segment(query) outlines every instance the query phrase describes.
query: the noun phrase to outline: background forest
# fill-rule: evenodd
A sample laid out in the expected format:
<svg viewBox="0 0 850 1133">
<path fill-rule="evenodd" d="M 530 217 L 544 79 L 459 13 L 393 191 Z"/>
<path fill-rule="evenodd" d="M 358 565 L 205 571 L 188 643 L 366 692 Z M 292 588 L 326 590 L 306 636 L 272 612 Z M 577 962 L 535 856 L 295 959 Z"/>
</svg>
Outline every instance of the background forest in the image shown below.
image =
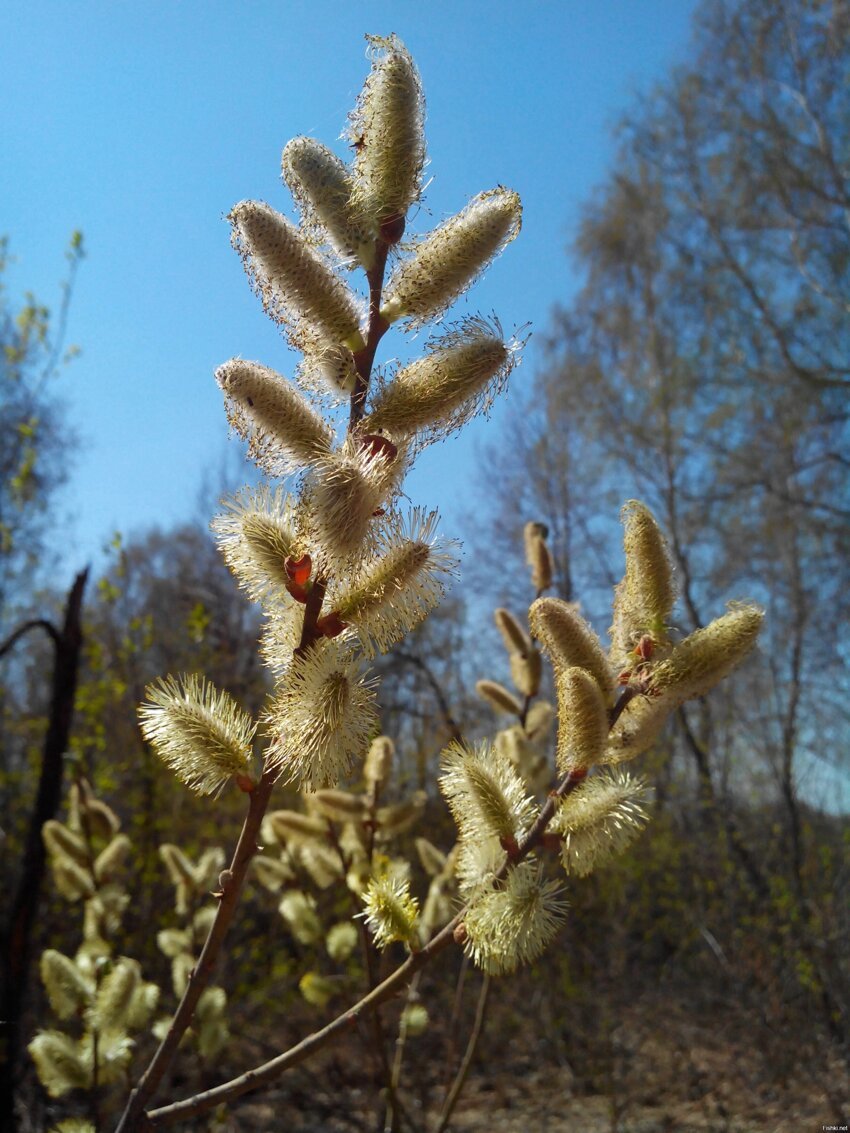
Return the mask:
<svg viewBox="0 0 850 1133">
<path fill-rule="evenodd" d="M 462 580 L 419 631 L 379 662 L 381 729 L 396 742 L 396 797 L 422 792 L 411 831 L 448 850 L 452 827 L 433 782 L 440 750 L 454 736 L 479 737 L 503 725 L 474 689 L 481 677 L 506 681 L 491 611 L 501 605 L 521 616 L 534 595 L 523 560 L 523 526 L 545 523 L 555 565 L 554 594 L 575 602 L 603 634 L 612 588 L 623 573 L 619 506 L 634 497 L 649 505 L 669 539 L 681 595 L 678 616 L 683 633 L 705 624 L 733 597 L 754 600 L 767 611 L 759 651 L 708 699 L 684 706 L 645 761 L 656 790 L 650 829 L 617 863 L 569 886 L 570 918 L 556 946 L 531 969 L 494 986 L 467 1093 L 451 1128 L 515 1128 L 798 1130 L 850 1113 L 850 858 L 848 716 L 850 269 L 850 8 L 839 2 L 746 0 L 700 8 L 693 60 L 628 108 L 618 126 L 618 154 L 569 248 L 584 285 L 545 325 L 546 361 L 523 379 L 480 462 L 480 484 L 471 492 Z M 58 894 L 46 866 L 40 826 L 66 812 L 69 783 L 83 776 L 118 815 L 131 844 L 132 895 L 116 947 L 167 989 L 171 970 L 152 930 L 180 923 L 159 845 L 175 842 L 193 862 L 212 846 L 228 850 L 239 824 L 240 800 L 226 793 L 215 809 L 184 792 L 141 739 L 135 710 L 149 681 L 167 672 L 203 672 L 252 712 L 260 711 L 269 683 L 257 653 L 258 614 L 237 589 L 205 526 L 220 494 L 244 481 L 207 485 L 196 522 L 114 543 L 107 567 L 64 594 L 51 589 L 45 564 L 63 558 L 51 535 L 53 510 L 76 451 L 60 393 L 83 238 L 73 236 L 61 310 L 0 290 L 0 542 L 0 859 L 4 878 L 2 1018 L 9 1019 L 0 1110 L 10 1129 L 41 1130 L 73 1109 L 46 1096 L 24 1048 L 48 1014 L 36 962 L 46 946 L 72 953 L 82 930 L 78 908 Z M 273 895 L 257 883 L 248 894 L 220 980 L 232 1004 L 227 1044 L 182 1069 L 203 1085 L 213 1064 L 238 1069 L 306 1031 L 315 1010 L 298 987 L 313 963 L 311 948 L 288 932 Z M 263 1129 L 286 1104 L 294 1129 L 372 1129 L 357 1090 L 371 1068 L 353 1064 L 354 1037 L 321 1061 L 322 1073 L 298 1069 L 268 1100 L 248 1102 L 222 1128 Z M 458 972 L 427 973 L 420 990 L 431 1020 L 411 1055 L 413 1090 L 427 1109 L 474 1025 L 478 975 L 452 956 Z"/>
</svg>

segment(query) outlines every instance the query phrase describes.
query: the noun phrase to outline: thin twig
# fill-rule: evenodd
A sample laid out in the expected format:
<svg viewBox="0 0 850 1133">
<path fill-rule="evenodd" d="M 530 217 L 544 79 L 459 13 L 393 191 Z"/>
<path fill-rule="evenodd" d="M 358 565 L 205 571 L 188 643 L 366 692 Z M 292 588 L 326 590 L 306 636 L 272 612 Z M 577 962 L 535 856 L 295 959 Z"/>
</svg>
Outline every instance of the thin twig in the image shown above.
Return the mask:
<svg viewBox="0 0 850 1133">
<path fill-rule="evenodd" d="M 454 934 L 468 910 L 468 904 L 419 951 L 413 953 L 387 978 L 353 1007 L 282 1054 L 234 1079 L 184 1100 L 148 1113 L 147 1121 L 150 1128 L 188 1119 L 254 1090 L 274 1080 L 291 1067 L 304 1061 L 350 1027 L 360 1016 L 371 1012 L 397 994 L 417 972 L 454 940 Z M 498 882 L 505 879 L 511 869 L 528 855 L 541 840 L 554 813 L 557 801 L 567 796 L 585 779 L 584 769 L 566 774 L 547 800 L 532 828 L 513 853 L 507 856 L 493 879 Z M 619 713 L 616 707 L 612 714 L 614 721 Z"/>
<path fill-rule="evenodd" d="M 221 876 L 221 890 L 218 909 L 197 963 L 190 975 L 184 994 L 167 1032 L 147 1069 L 132 1092 L 116 1133 L 127 1133 L 144 1125 L 143 1109 L 153 1096 L 170 1065 L 182 1038 L 191 1023 L 200 996 L 210 980 L 227 932 L 233 919 L 249 865 L 258 848 L 257 843 L 260 828 L 279 769 L 265 771 L 256 788 L 250 793 L 248 810 L 230 867 Z"/>
<path fill-rule="evenodd" d="M 37 618 L 28 621 L 16 628 L 0 646 L 0 657 L 4 656 L 30 630 L 37 628 L 43 629 L 51 638 L 57 647 L 61 644 L 60 633 L 53 624 L 45 619 Z"/>
<path fill-rule="evenodd" d="M 469 964 L 468 958 L 465 954 L 457 978 L 448 1030 L 448 1043 L 445 1056 L 445 1076 L 446 1088 L 448 1091 L 451 1078 L 451 1067 L 455 1058 L 457 1037 L 464 986 Z"/>
<path fill-rule="evenodd" d="M 444 1102 L 439 1121 L 434 1133 L 444 1133 L 461 1093 L 470 1069 L 484 1025 L 490 985 L 490 976 L 485 973 L 479 995 L 474 1023 L 461 1064 Z"/>
</svg>

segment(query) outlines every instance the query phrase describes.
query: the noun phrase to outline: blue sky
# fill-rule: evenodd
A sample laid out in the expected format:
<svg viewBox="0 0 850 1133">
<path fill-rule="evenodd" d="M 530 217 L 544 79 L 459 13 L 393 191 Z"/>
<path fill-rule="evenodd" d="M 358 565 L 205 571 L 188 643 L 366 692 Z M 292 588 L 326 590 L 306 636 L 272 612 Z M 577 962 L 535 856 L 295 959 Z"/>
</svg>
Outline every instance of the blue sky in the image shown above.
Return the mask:
<svg viewBox="0 0 850 1133">
<path fill-rule="evenodd" d="M 553 303 L 567 300 L 575 284 L 565 252 L 582 206 L 604 175 L 613 147 L 609 130 L 634 94 L 687 56 L 692 3 L 681 0 L 562 0 L 558 2 L 298 2 L 35 2 L 8 10 L 0 43 L 0 108 L 4 149 L 0 182 L 0 232 L 8 233 L 16 260 L 9 281 L 12 296 L 28 288 L 55 305 L 64 249 L 72 229 L 83 229 L 87 251 L 72 306 L 70 337 L 84 351 L 63 380 L 70 421 L 83 440 L 64 505 L 69 517 L 64 559 L 67 576 L 93 558 L 115 530 L 130 534 L 154 523 L 169 525 L 193 512 L 202 476 L 222 463 L 228 432 L 212 370 L 232 355 L 243 355 L 291 374 L 295 360 L 251 293 L 230 242 L 224 215 L 242 197 L 258 198 L 291 213 L 289 198 L 279 179 L 280 150 L 293 135 L 310 134 L 346 153 L 338 137 L 368 69 L 363 33 L 398 33 L 416 58 L 426 91 L 431 185 L 413 230 L 424 230 L 462 207 L 474 193 L 501 183 L 518 190 L 524 201 L 524 232 L 454 313 L 496 312 L 507 329 L 530 322 L 540 338 Z M 490 423 L 478 422 L 451 443 L 428 450 L 407 484 L 413 501 L 441 506 L 445 532 L 459 537 L 478 443 L 489 430 L 509 430 L 510 394 Z M 514 386 L 529 380 L 538 355 L 533 337 Z M 383 359 L 409 349 L 397 333 L 385 339 Z"/>
</svg>

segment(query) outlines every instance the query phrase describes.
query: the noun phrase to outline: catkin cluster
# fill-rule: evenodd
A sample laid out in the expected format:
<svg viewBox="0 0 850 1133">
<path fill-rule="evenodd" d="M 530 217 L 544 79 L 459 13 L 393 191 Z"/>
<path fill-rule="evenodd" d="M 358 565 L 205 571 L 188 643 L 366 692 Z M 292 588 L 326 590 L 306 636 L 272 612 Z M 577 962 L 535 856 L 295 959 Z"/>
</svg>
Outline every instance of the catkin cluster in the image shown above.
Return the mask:
<svg viewBox="0 0 850 1133">
<path fill-rule="evenodd" d="M 513 688 L 490 678 L 478 682 L 477 693 L 507 721 L 490 743 L 455 742 L 443 753 L 440 786 L 458 831 L 449 854 L 420 837 L 415 846 L 429 885 L 421 900 L 396 842 L 423 814 L 427 797 L 421 790 L 390 798 L 393 743 L 379 732 L 375 685 L 366 662 L 403 639 L 437 605 L 456 566 L 452 546 L 438 538 L 436 512 L 401 507 L 403 478 L 423 446 L 458 429 L 503 391 L 522 344 L 504 336 L 499 320 L 468 316 L 429 339 L 420 358 L 372 377 L 378 344 L 393 325 L 416 331 L 444 315 L 521 230 L 518 194 L 500 185 L 480 193 L 427 234 L 406 240 L 407 217 L 423 191 L 425 104 L 420 76 L 401 41 L 370 36 L 371 70 L 350 119 L 348 162 L 311 137 L 294 138 L 282 151 L 282 175 L 298 210 L 296 221 L 262 201 L 243 200 L 229 212 L 233 245 L 265 310 L 303 357 L 290 379 L 260 362 L 233 357 L 215 371 L 229 422 L 264 475 L 282 483 L 243 490 L 227 499 L 211 526 L 226 564 L 265 617 L 260 649 L 274 686 L 259 720 L 197 673 L 169 676 L 152 684 L 138 713 L 144 737 L 178 778 L 199 795 L 216 796 L 231 783 L 251 797 L 244 839 L 226 871 L 220 850 L 207 850 L 195 863 L 173 844 L 160 847 L 173 886 L 178 924 L 157 934 L 181 1005 L 174 1019 L 156 1020 L 154 1034 L 180 1041 L 190 1023 L 201 1055 L 214 1059 L 228 1044 L 225 991 L 207 985 L 210 969 L 252 855 L 255 880 L 279 897 L 279 912 L 293 938 L 315 960 L 300 977 L 301 994 L 320 1008 L 351 984 L 347 964 L 359 939 L 416 952 L 455 939 L 482 970 L 497 976 L 534 960 L 553 939 L 566 914 L 562 875 L 554 876 L 545 854 L 555 849 L 566 874 L 583 876 L 624 849 L 646 823 L 647 786 L 617 766 L 647 751 L 672 711 L 686 699 L 703 695 L 742 661 L 757 639 L 762 611 L 743 604 L 679 641 L 670 630 L 675 578 L 667 545 L 651 512 L 635 500 L 624 507 L 626 572 L 616 591 L 608 650 L 575 605 L 547 595 L 555 575 L 545 524 L 527 523 L 523 537 L 535 600 L 523 620 L 502 607 L 495 612 Z M 128 845 L 113 814 L 79 785 L 68 824 L 48 823 L 44 832 L 58 889 L 70 900 L 85 902 L 84 943 L 73 958 L 48 950 L 41 975 L 59 1019 L 77 1021 L 76 1033 L 41 1031 L 29 1046 L 41 1077 L 52 1095 L 112 1082 L 125 1073 L 133 1045 L 130 1031 L 149 1025 L 160 989 L 142 980 L 138 963 L 112 954 L 111 942 L 128 897 L 114 877 Z M 348 891 L 361 928 L 314 895 L 336 884 Z M 301 790 L 302 808 L 265 811 L 277 780 Z M 423 1030 L 428 1012 L 411 998 L 402 1017 L 402 1036 Z M 553 671 L 553 697 L 542 698 L 545 654 Z M 349 416 L 342 429 L 338 403 L 348 398 Z M 254 854 L 258 830 L 266 851 Z"/>
<path fill-rule="evenodd" d="M 498 320 L 470 316 L 429 341 L 421 358 L 371 381 L 375 347 L 392 322 L 414 330 L 443 314 L 520 230 L 521 208 L 518 195 L 500 186 L 487 190 L 423 237 L 402 243 L 408 212 L 421 196 L 425 153 L 423 85 L 410 54 L 395 36 L 369 38 L 372 68 L 350 118 L 348 163 L 317 140 L 296 137 L 283 149 L 282 174 L 299 213 L 296 222 L 263 201 L 242 200 L 230 213 L 233 244 L 266 311 L 304 357 L 291 380 L 262 363 L 233 357 L 215 372 L 230 423 L 263 473 L 285 484 L 243 491 L 228 499 L 212 526 L 226 562 L 250 597 L 261 603 L 266 621 L 260 650 L 277 683 L 260 721 L 250 721 L 227 695 L 193 674 L 171 677 L 153 686 L 139 716 L 145 737 L 185 783 L 199 793 L 214 794 L 230 779 L 249 792 L 267 771 L 310 791 L 331 789 L 365 756 L 377 727 L 375 692 L 363 659 L 387 650 L 415 627 L 439 601 L 456 564 L 452 546 L 438 539 L 436 514 L 420 508 L 404 515 L 398 504 L 403 478 L 420 447 L 458 428 L 502 390 L 518 358 L 519 342 L 505 338 Z M 341 436 L 333 403 L 348 396 L 351 420 Z M 355 269 L 365 272 L 363 294 L 351 284 Z M 384 276 L 391 249 L 395 264 L 385 289 Z M 255 734 L 261 740 L 261 762 L 255 757 Z"/>
<path fill-rule="evenodd" d="M 557 846 L 566 874 L 582 877 L 624 850 L 647 822 L 647 785 L 639 778 L 611 767 L 641 755 L 653 743 L 673 709 L 685 700 L 706 693 L 742 661 L 756 640 L 763 614 L 755 606 L 741 605 L 675 644 L 668 628 L 676 594 L 671 559 L 656 520 L 645 506 L 633 500 L 624 507 L 626 575 L 615 590 L 611 648 L 607 650 L 575 604 L 541 594 L 553 584 L 546 525 L 531 522 L 524 527 L 526 558 L 537 597 L 528 611 L 528 629 L 509 610 L 498 608 L 494 619 L 508 654 L 513 691 L 494 679 L 479 680 L 476 690 L 495 712 L 514 721 L 498 733 L 492 746 L 453 745 L 444 753 L 441 786 L 457 823 L 456 869 L 461 897 L 468 901 L 463 933 L 466 949 L 480 968 L 497 975 L 537 957 L 552 937 L 566 910 L 559 884 L 548 878 L 538 850 Z M 556 706 L 538 696 L 542 678 L 540 648 L 548 655 L 553 671 Z M 545 743 L 555 715 L 558 723 L 553 770 L 546 756 Z M 553 803 L 541 804 L 535 798 L 550 790 Z"/>
<path fill-rule="evenodd" d="M 83 908 L 83 938 L 72 957 L 52 948 L 41 954 L 40 973 L 47 997 L 60 1026 L 39 1031 L 28 1045 L 40 1080 L 51 1097 L 57 1098 L 75 1090 L 107 1089 L 123 1081 L 134 1051 L 134 1036 L 148 1030 L 160 999 L 160 988 L 143 978 L 137 960 L 115 953 L 115 940 L 119 938 L 123 916 L 131 900 L 126 881 L 125 863 L 132 847 L 114 810 L 94 795 L 88 783 L 81 779 L 71 787 L 67 822 L 49 820 L 42 830 L 55 887 L 66 902 Z"/>
</svg>

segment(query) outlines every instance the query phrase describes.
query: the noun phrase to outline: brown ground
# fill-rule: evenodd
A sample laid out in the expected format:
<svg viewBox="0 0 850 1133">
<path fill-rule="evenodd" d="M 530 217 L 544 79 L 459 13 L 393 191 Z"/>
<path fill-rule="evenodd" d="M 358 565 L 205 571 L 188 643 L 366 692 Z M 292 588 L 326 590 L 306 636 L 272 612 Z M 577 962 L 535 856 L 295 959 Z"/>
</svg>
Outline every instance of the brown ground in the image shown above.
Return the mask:
<svg viewBox="0 0 850 1133">
<path fill-rule="evenodd" d="M 687 1133 L 822 1133 L 823 1126 L 847 1124 L 850 1113 L 850 1079 L 837 1055 L 799 1048 L 795 1057 L 795 1034 L 767 1031 L 762 1021 L 749 1037 L 733 1018 L 696 1021 L 692 1011 L 666 1001 L 651 1011 L 644 996 L 611 1032 L 606 1048 L 589 1056 L 580 1074 L 564 1057 L 549 1066 L 522 1055 L 514 1034 L 498 1057 L 499 1035 L 491 1031 L 472 1074 L 450 1124 L 451 1133 Z M 315 1068 L 311 1076 L 306 1069 L 285 1083 L 277 1098 L 248 1104 L 233 1113 L 231 1130 L 284 1130 L 288 1133 L 330 1133 L 378 1129 L 375 1120 L 359 1109 L 360 1095 L 333 1087 L 332 1068 Z M 407 1097 L 412 1116 L 421 1119 L 422 1105 Z M 409 1081 L 416 1081 L 416 1066 L 410 1068 Z M 510 1066 L 499 1075 L 495 1071 L 498 1064 Z"/>
</svg>

